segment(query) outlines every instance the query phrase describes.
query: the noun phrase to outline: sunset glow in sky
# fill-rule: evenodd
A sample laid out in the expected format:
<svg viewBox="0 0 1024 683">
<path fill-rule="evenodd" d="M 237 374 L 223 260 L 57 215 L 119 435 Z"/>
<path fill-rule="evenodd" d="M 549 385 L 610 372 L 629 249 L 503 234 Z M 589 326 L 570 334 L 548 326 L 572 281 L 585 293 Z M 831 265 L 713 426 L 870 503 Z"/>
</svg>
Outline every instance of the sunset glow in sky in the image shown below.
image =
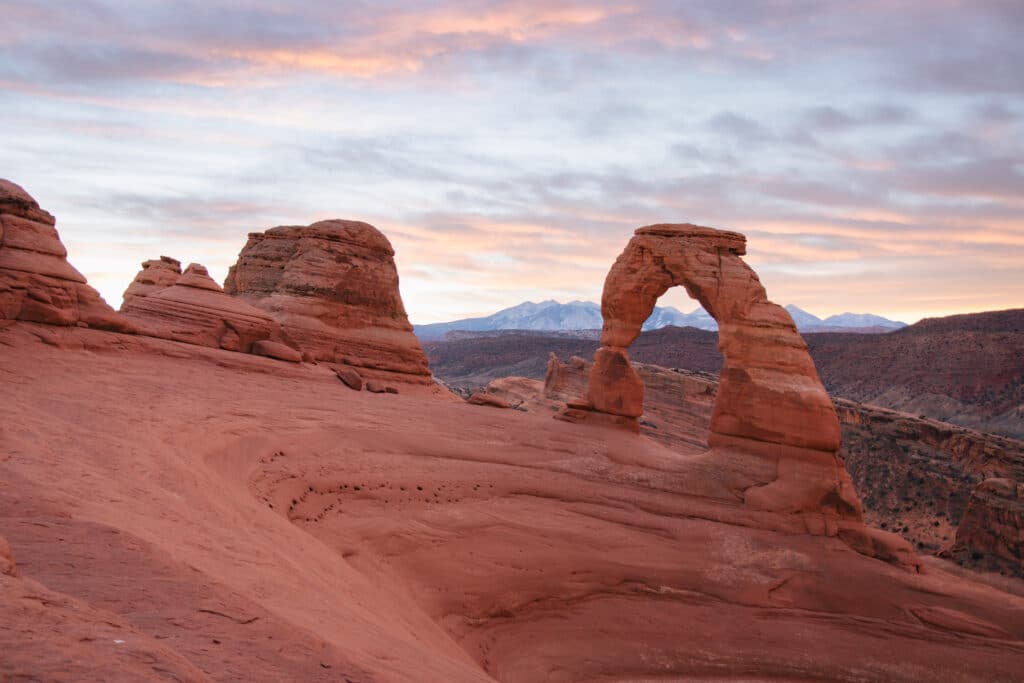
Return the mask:
<svg viewBox="0 0 1024 683">
<path fill-rule="evenodd" d="M 379 227 L 395 245 L 405 305 L 417 324 L 484 314 L 527 300 L 599 300 L 604 275 L 636 227 L 657 222 L 693 222 L 747 233 L 749 257 L 773 299 L 819 314 L 868 311 L 911 322 L 923 316 L 1024 306 L 1024 1 L 921 0 L 692 2 L 413 1 L 354 2 L 62 0 L 0 0 L 0 175 L 22 185 L 55 216 L 71 261 L 115 307 L 142 261 L 162 254 L 206 264 L 221 281 L 251 231 L 335 217 L 365 220 Z M 688 311 L 697 306 L 678 290 L 662 301 Z"/>
</svg>

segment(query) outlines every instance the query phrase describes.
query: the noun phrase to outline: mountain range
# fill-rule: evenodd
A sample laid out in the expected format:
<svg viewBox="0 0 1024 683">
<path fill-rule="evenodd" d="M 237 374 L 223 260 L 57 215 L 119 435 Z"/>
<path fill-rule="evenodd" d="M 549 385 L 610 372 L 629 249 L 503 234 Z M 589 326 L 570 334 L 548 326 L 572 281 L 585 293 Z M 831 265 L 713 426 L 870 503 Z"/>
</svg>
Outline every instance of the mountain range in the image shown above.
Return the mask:
<svg viewBox="0 0 1024 683">
<path fill-rule="evenodd" d="M 599 304 L 585 301 L 573 301 L 565 304 L 552 300 L 537 302 L 525 302 L 488 316 L 414 326 L 414 332 L 423 341 L 434 341 L 444 339 L 446 334 L 453 331 L 478 332 L 501 330 L 568 331 L 601 329 L 603 321 Z M 903 323 L 872 314 L 843 313 L 822 319 L 793 305 L 786 305 L 786 309 L 793 318 L 799 330 L 803 332 L 841 331 L 846 332 L 886 332 L 905 327 Z M 688 313 L 667 306 L 657 307 L 642 327 L 646 331 L 670 326 L 695 328 L 705 330 L 717 330 L 717 323 L 701 306 Z"/>
</svg>

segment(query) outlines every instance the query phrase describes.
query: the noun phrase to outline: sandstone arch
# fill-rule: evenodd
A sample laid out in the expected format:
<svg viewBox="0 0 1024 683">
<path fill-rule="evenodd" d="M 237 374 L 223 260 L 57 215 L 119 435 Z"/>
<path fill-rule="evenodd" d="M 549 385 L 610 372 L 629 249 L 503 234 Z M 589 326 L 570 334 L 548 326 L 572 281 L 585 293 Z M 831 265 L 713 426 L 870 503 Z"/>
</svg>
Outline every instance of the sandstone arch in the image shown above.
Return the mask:
<svg viewBox="0 0 1024 683">
<path fill-rule="evenodd" d="M 840 426 L 832 403 L 821 383 L 810 355 L 788 312 L 770 301 L 757 275 L 741 258 L 747 247 L 743 234 L 686 224 L 661 224 L 638 228 L 606 278 L 602 299 L 603 328 L 600 349 L 596 352 L 586 402 L 592 410 L 635 421 L 643 412 L 643 383 L 630 364 L 627 347 L 635 340 L 659 297 L 673 286 L 683 286 L 719 323 L 719 346 L 725 358 L 710 427 L 709 446 L 720 451 L 743 452 L 757 461 L 742 460 L 738 468 L 765 473 L 742 488 L 744 501 L 763 509 L 795 511 L 831 510 L 844 517 L 860 518 L 860 505 L 844 467 L 836 455 L 840 442 Z"/>
</svg>

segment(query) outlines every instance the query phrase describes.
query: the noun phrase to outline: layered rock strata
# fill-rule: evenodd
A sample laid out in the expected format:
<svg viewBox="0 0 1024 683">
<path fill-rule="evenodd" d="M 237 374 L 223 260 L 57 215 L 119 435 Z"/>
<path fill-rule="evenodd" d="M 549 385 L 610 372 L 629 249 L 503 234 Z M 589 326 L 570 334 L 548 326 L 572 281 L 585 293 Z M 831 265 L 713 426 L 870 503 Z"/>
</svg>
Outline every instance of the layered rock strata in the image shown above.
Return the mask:
<svg viewBox="0 0 1024 683">
<path fill-rule="evenodd" d="M 159 259 L 149 260 L 142 263 L 142 269 L 123 294 L 123 302 L 121 308 L 122 312 L 128 304 L 137 297 L 148 296 L 177 283 L 182 274 L 181 261 L 162 255 Z"/>
<path fill-rule="evenodd" d="M 1024 483 L 1008 478 L 990 478 L 977 485 L 971 492 L 966 510 L 957 530 L 955 544 L 944 553 L 965 565 L 986 570 L 992 570 L 1024 576 Z"/>
<path fill-rule="evenodd" d="M 756 274 L 742 259 L 747 239 L 738 233 L 685 224 L 648 226 L 638 229 L 607 275 L 602 298 L 603 327 L 600 347 L 595 355 L 585 404 L 570 408 L 590 407 L 594 411 L 635 420 L 643 414 L 643 382 L 630 364 L 627 348 L 637 337 L 660 296 L 673 286 L 683 286 L 719 323 L 719 345 L 725 359 L 710 426 L 709 444 L 718 450 L 723 466 L 738 468 L 753 478 L 744 487 L 744 502 L 760 509 L 796 512 L 823 512 L 859 521 L 862 510 L 845 468 L 836 456 L 840 441 L 840 427 L 834 408 L 819 379 L 812 359 L 788 312 L 770 301 Z"/>
<path fill-rule="evenodd" d="M 834 402 L 842 429 L 842 446 L 839 453 L 863 501 L 865 521 L 881 530 L 899 534 L 921 552 L 950 558 L 965 567 L 1024 577 L 1024 451 L 1024 442 L 862 403 L 835 398 Z M 645 384 L 646 403 L 640 433 L 673 449 L 699 447 L 709 440 L 708 428 L 719 384 L 714 374 L 635 363 L 634 368 Z M 519 408 L 534 412 L 562 411 L 557 416 L 570 421 L 587 418 L 585 411 L 564 408 L 585 386 L 592 364 L 573 357 L 565 364 L 552 354 L 544 383 L 516 376 L 493 380 L 485 389 Z M 853 542 L 868 548 L 874 541 L 867 535 Z"/>
<path fill-rule="evenodd" d="M 233 297 L 227 295 L 209 275 L 206 268 L 198 264 L 191 264 L 171 286 L 161 287 L 155 283 L 146 285 L 150 272 L 173 271 L 173 267 L 155 266 L 159 262 L 148 261 L 129 289 L 136 287 L 133 297 L 126 296 L 122 311 L 135 325 L 142 334 L 196 345 L 248 353 L 257 342 L 280 336 L 280 327 L 267 313 Z M 140 293 L 139 283 L 151 288 L 148 294 Z"/>
<path fill-rule="evenodd" d="M 0 179 L 0 319 L 19 320 L 63 326 L 78 325 L 130 333 L 131 325 L 114 311 L 87 282 L 85 277 L 67 261 L 67 252 L 55 227 L 55 217 L 40 208 L 37 202 L 21 187 L 9 181 Z"/>
<path fill-rule="evenodd" d="M 964 566 L 1024 576 L 1024 483 L 1024 442 L 902 412 L 836 398 L 835 403 L 843 428 L 843 447 L 841 452 L 866 509 L 866 521 L 901 534 L 923 552 L 935 552 L 952 557 Z"/>
<path fill-rule="evenodd" d="M 359 221 L 329 220 L 306 226 L 281 226 L 259 233 L 252 233 L 225 281 L 225 292 L 267 312 L 281 324 L 287 340 L 315 360 L 356 367 L 366 377 L 425 384 L 432 382 L 425 356 L 409 322 L 400 295 L 393 248 L 385 236 L 373 226 Z"/>
</svg>

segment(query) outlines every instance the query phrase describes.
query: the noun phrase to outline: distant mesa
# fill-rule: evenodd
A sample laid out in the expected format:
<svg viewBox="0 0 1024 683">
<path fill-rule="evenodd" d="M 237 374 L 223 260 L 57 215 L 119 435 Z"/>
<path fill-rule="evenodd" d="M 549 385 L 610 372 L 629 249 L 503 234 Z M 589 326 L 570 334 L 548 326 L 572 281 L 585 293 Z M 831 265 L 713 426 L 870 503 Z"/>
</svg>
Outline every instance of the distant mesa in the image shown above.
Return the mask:
<svg viewBox="0 0 1024 683">
<path fill-rule="evenodd" d="M 113 310 L 87 282 L 85 277 L 68 263 L 66 250 L 55 227 L 55 217 L 40 208 L 38 204 L 24 189 L 12 182 L 0 178 L 0 319 L 19 320 L 64 326 L 83 326 L 125 332 L 133 331 L 131 324 Z"/>
<path fill-rule="evenodd" d="M 433 383 L 425 356 L 409 322 L 399 292 L 399 280 L 391 244 L 381 232 L 365 222 L 331 219 L 306 226 L 284 226 L 251 234 L 225 281 L 225 292 L 259 309 L 280 323 L 286 341 L 314 360 L 357 367 L 365 378 L 424 384 Z"/>
</svg>

